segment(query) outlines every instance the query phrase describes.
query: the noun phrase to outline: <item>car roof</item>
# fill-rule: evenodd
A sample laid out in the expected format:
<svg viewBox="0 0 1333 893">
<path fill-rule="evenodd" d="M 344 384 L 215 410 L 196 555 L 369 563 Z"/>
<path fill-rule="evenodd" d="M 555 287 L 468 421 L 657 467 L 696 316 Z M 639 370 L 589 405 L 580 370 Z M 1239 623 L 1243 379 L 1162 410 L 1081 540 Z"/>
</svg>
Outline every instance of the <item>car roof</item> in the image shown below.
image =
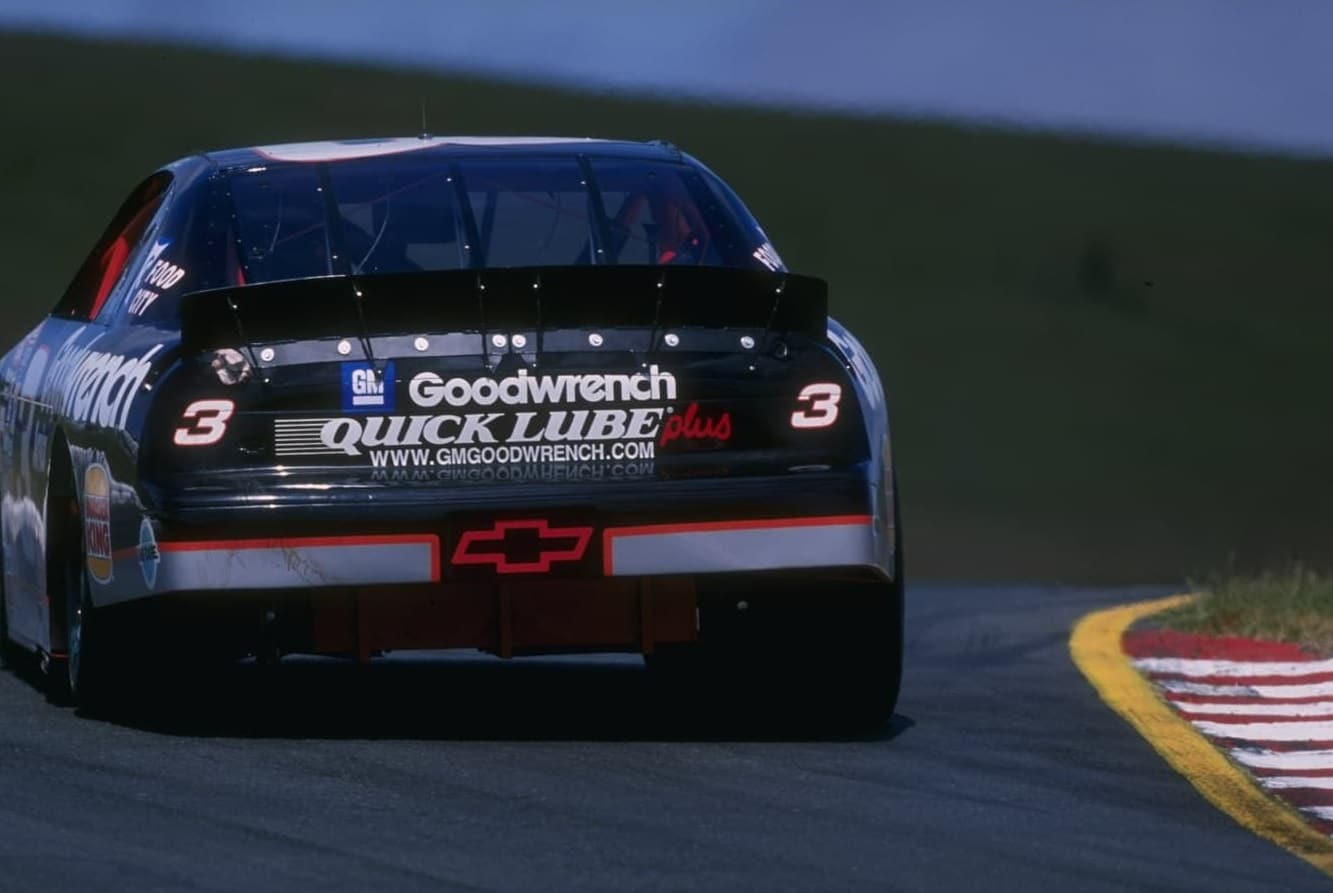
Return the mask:
<svg viewBox="0 0 1333 893">
<path fill-rule="evenodd" d="M 443 155 L 459 155 L 480 152 L 517 156 L 597 154 L 648 159 L 679 161 L 683 159 L 681 153 L 668 143 L 661 141 L 644 142 L 564 137 L 506 136 L 423 136 L 399 137 L 290 143 L 213 151 L 202 154 L 216 167 L 223 169 L 275 163 L 317 163 L 408 154 Z"/>
</svg>

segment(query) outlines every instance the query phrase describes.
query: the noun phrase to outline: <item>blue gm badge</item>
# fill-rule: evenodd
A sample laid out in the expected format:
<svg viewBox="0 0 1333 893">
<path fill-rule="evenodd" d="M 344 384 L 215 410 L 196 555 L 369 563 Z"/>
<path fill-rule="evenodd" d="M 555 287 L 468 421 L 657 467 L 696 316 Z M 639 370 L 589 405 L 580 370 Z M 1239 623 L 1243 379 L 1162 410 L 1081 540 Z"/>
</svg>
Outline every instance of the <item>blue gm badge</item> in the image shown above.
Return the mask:
<svg viewBox="0 0 1333 893">
<path fill-rule="evenodd" d="M 342 363 L 342 405 L 344 412 L 392 412 L 395 406 L 394 391 L 394 361 L 385 361 L 379 370 L 372 362 L 359 361 Z"/>
<path fill-rule="evenodd" d="M 141 522 L 139 534 L 138 557 L 144 581 L 148 589 L 152 590 L 155 586 L 160 558 L 160 552 L 150 520 L 145 517 Z"/>
</svg>

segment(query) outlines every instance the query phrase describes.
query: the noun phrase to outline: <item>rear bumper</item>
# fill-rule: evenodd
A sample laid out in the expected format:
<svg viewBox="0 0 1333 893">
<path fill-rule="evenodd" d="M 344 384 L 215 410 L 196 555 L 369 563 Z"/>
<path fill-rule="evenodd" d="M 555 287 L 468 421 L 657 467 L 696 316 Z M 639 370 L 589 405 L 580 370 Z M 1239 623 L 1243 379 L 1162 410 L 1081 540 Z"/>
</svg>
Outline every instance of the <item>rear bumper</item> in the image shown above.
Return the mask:
<svg viewBox="0 0 1333 893">
<path fill-rule="evenodd" d="M 446 550 L 441 534 L 299 537 L 159 542 L 159 564 L 154 592 L 166 592 L 338 587 L 439 583 L 446 576 L 446 562 L 460 560 L 458 545 Z M 608 527 L 601 532 L 603 577 L 689 575 L 825 567 L 873 567 L 876 563 L 878 535 L 872 515 L 846 515 L 742 520 L 688 524 Z"/>
<path fill-rule="evenodd" d="M 758 519 L 608 528 L 603 533 L 604 572 L 606 576 L 642 576 L 676 574 L 704 574 L 802 568 L 875 566 L 879 536 L 873 514 Z"/>
<path fill-rule="evenodd" d="M 891 578 L 894 520 L 876 476 L 862 467 L 843 471 L 737 479 L 623 483 L 606 487 L 562 486 L 535 488 L 322 488 L 304 484 L 264 487 L 253 482 L 209 480 L 209 486 L 176 490 L 158 500 L 161 510 L 152 519 L 157 557 L 154 573 L 141 575 L 143 548 L 118 551 L 112 583 L 97 588 L 99 605 L 173 593 L 336 588 L 362 590 L 381 586 L 474 584 L 494 580 L 557 580 L 562 582 L 830 568 L 860 568 Z M 506 554 L 509 535 L 528 537 L 525 554 Z"/>
<path fill-rule="evenodd" d="M 440 541 L 435 534 L 419 534 L 175 541 L 159 543 L 160 563 L 155 591 L 163 593 L 197 590 L 232 590 L 362 586 L 438 582 L 440 578 Z"/>
</svg>

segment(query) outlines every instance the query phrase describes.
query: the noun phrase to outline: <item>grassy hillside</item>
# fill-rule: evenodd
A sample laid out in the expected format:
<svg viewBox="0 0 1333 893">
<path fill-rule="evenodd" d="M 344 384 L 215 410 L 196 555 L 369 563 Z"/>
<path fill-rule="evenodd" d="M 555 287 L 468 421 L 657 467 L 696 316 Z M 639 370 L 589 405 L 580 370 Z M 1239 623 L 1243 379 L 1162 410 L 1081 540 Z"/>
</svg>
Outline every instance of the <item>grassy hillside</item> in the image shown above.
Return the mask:
<svg viewBox="0 0 1333 893">
<path fill-rule="evenodd" d="M 1333 165 L 1093 143 L 995 131 L 641 101 L 399 72 L 186 51 L 0 34 L 0 196 L 0 251 L 9 299 L 0 307 L 0 334 L 7 343 L 41 316 L 128 187 L 153 166 L 193 150 L 296 139 L 412 133 L 424 100 L 439 133 L 551 133 L 669 139 L 708 162 L 746 197 L 792 268 L 830 279 L 835 313 L 860 334 L 877 359 L 890 391 L 914 575 L 1140 579 L 1198 573 L 1229 560 L 1235 568 L 1296 554 L 1333 564 L 1333 427 L 1327 397 L 1333 374 L 1328 345 L 1333 324 Z"/>
</svg>

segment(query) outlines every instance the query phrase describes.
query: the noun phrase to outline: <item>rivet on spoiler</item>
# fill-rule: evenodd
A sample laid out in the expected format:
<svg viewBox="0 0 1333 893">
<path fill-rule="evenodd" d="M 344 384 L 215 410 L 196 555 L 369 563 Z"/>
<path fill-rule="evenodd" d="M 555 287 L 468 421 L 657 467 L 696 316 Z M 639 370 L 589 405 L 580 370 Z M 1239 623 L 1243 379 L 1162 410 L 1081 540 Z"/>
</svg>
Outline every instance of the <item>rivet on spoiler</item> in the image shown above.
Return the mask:
<svg viewBox="0 0 1333 893">
<path fill-rule="evenodd" d="M 351 353 L 351 343 L 348 340 L 344 339 L 337 344 L 337 352 L 341 355 L 345 356 Z"/>
<path fill-rule="evenodd" d="M 603 336 L 600 334 L 595 332 L 589 334 L 588 339 L 589 344 L 594 347 L 600 347 L 603 343 Z"/>
<path fill-rule="evenodd" d="M 414 346 L 417 351 L 424 351 L 428 349 L 429 345 L 429 341 L 425 337 L 419 336 L 414 340 Z"/>
<path fill-rule="evenodd" d="M 675 347 L 679 345 L 680 341 L 679 336 L 674 333 L 667 333 L 664 337 L 665 344 L 669 347 Z"/>
<path fill-rule="evenodd" d="M 508 343 L 505 335 L 501 334 L 494 334 L 491 339 L 492 345 L 496 348 L 504 348 Z"/>
<path fill-rule="evenodd" d="M 260 359 L 264 362 L 271 362 L 275 356 L 275 351 L 271 348 L 265 348 L 261 350 Z"/>
</svg>

